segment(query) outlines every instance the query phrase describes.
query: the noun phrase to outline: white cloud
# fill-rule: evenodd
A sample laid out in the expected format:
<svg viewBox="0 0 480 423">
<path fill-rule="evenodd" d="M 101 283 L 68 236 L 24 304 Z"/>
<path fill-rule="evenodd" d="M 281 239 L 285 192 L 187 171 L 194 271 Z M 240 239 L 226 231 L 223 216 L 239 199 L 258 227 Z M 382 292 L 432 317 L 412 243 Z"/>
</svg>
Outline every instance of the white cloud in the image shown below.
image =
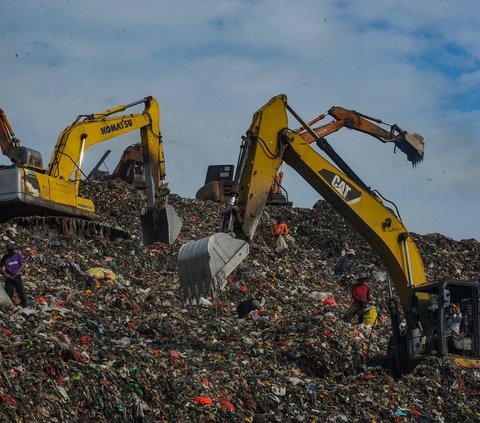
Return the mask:
<svg viewBox="0 0 480 423">
<path fill-rule="evenodd" d="M 352 108 L 426 136 L 425 162 L 413 171 L 400 152 L 394 157 L 391 147 L 343 130 L 331 142 L 367 183 L 378 188 L 397 203 L 410 230 L 421 233 L 438 232 L 459 238 L 480 236 L 480 224 L 476 218 L 479 198 L 477 157 L 480 148 L 478 100 L 468 96 L 479 84 L 478 12 L 476 2 L 371 0 L 367 5 L 353 1 L 314 0 L 295 2 L 261 1 L 81 1 L 5 1 L 1 29 L 1 103 L 23 144 L 41 150 L 47 163 L 58 134 L 80 114 L 88 114 L 153 95 L 160 102 L 168 178 L 173 191 L 192 198 L 202 181 L 208 164 L 236 163 L 241 137 L 249 125 L 252 114 L 275 94 L 286 93 L 294 109 L 307 120 L 335 105 Z M 311 206 L 319 196 L 290 171 L 285 182 L 297 206 Z M 85 163 L 87 171 L 107 148 L 114 148 L 117 156 L 111 158 L 110 169 L 124 147 L 136 139 L 134 135 L 97 146 Z M 458 223 L 459 210 L 466 216 Z"/>
</svg>

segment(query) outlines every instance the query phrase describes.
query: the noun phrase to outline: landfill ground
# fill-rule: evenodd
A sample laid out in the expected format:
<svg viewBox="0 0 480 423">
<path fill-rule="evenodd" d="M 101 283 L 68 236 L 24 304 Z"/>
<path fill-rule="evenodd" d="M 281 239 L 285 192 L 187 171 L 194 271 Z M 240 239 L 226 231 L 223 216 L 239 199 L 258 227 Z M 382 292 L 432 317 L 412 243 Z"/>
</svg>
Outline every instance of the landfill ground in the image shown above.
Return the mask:
<svg viewBox="0 0 480 423">
<path fill-rule="evenodd" d="M 179 300 L 177 264 L 178 249 L 186 242 L 208 236 L 219 230 L 223 205 L 170 195 L 170 201 L 184 222 L 179 238 L 171 245 L 142 246 L 139 219 L 145 201 L 143 193 L 120 180 L 89 183 L 81 189 L 95 201 L 102 221 L 127 230 L 133 237 L 110 242 L 100 237 L 65 236 L 48 240 L 31 229 L 8 223 L 1 225 L 1 249 L 11 240 L 19 243 L 29 266 L 24 279 L 31 306 L 0 311 L 0 422 L 356 422 L 480 422 L 480 371 L 463 369 L 445 359 L 431 358 L 396 381 L 386 368 L 365 366 L 367 358 L 385 355 L 390 332 L 385 306 L 388 292 L 384 269 L 369 245 L 323 200 L 310 209 L 266 207 L 248 258 L 234 271 L 223 293 L 199 306 L 183 307 Z M 440 234 L 414 235 L 430 281 L 451 277 L 478 281 L 480 273 L 480 245 L 475 239 L 455 241 Z M 352 274 L 368 273 L 375 278 L 370 287 L 380 311 L 380 325 L 374 329 L 341 319 L 350 302 L 350 285 L 333 277 L 333 267 L 348 242 L 356 251 Z M 284 257 L 275 256 L 270 229 L 278 212 L 285 214 L 293 238 Z M 243 299 L 265 297 L 264 307 L 250 319 L 238 320 L 235 306 Z"/>
</svg>

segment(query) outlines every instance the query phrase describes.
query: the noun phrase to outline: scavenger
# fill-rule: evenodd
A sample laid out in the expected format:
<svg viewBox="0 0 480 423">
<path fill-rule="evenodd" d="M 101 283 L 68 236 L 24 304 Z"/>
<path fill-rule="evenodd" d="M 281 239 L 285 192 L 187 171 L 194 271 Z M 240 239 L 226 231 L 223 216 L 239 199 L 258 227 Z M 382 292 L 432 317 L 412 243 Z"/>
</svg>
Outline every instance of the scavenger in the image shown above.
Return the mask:
<svg viewBox="0 0 480 423">
<path fill-rule="evenodd" d="M 341 257 L 335 265 L 334 268 L 334 276 L 340 279 L 345 276 L 347 275 L 347 273 L 351 270 L 353 259 L 354 261 L 355 256 L 355 252 L 353 248 L 351 248 L 346 250 L 345 254 Z"/>
<path fill-rule="evenodd" d="M 285 222 L 285 217 L 282 215 L 278 215 L 276 219 L 276 223 L 272 226 L 271 231 L 274 238 L 275 251 L 277 254 L 281 254 L 285 252 L 288 248 L 287 244 L 284 237 L 289 236 L 289 230 L 287 225 Z"/>
<path fill-rule="evenodd" d="M 20 246 L 11 242 L 7 244 L 7 254 L 4 255 L 0 261 L 0 267 L 5 277 L 5 290 L 7 294 L 13 302 L 14 288 L 19 298 L 22 307 L 27 307 L 27 299 L 22 279 L 22 275 L 26 267 L 26 265 L 23 255 L 18 251 Z"/>
<path fill-rule="evenodd" d="M 372 297 L 370 291 L 367 281 L 371 278 L 365 274 L 361 274 L 356 280 L 356 282 L 352 285 L 351 292 L 352 298 L 353 300 L 350 306 L 345 313 L 343 318 L 347 321 L 351 319 L 355 314 L 360 322 L 364 314 L 367 309 L 368 303 L 372 301 Z"/>
</svg>

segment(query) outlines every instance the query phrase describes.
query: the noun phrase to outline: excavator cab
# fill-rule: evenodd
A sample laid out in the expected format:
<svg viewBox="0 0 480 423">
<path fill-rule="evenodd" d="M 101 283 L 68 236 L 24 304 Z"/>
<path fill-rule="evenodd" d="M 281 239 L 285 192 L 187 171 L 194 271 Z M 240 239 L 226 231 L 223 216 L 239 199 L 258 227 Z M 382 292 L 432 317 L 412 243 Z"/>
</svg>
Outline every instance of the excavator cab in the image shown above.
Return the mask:
<svg viewBox="0 0 480 423">
<path fill-rule="evenodd" d="M 227 203 L 232 195 L 234 186 L 234 175 L 235 165 L 210 165 L 208 167 L 204 185 L 198 190 L 195 196 L 196 199 L 205 201 L 209 200 L 214 202 Z M 283 186 L 283 178 L 284 174 L 281 170 L 275 177 L 267 199 L 266 205 L 291 206 L 294 204 L 288 199 L 288 194 L 286 190 Z"/>
<path fill-rule="evenodd" d="M 449 280 L 444 282 L 424 285 L 412 290 L 406 324 L 406 343 L 409 362 L 413 364 L 426 356 L 435 355 L 443 357 L 448 355 L 453 357 L 458 364 L 467 367 L 480 367 L 480 331 L 479 318 L 480 284 L 477 280 L 473 282 L 454 280 Z"/>
<path fill-rule="evenodd" d="M 228 165 L 210 165 L 208 166 L 204 184 L 197 192 L 195 196 L 196 199 L 204 201 L 211 201 L 223 203 L 227 202 L 231 195 L 233 184 L 234 170 L 236 166 L 227 164 Z"/>
</svg>

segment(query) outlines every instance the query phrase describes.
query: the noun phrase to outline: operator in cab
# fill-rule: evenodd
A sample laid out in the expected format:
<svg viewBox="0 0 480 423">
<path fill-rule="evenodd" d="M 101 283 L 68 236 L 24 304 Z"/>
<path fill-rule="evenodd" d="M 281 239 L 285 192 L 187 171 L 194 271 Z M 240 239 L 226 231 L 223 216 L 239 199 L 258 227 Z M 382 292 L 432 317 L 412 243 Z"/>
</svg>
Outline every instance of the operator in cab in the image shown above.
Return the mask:
<svg viewBox="0 0 480 423">
<path fill-rule="evenodd" d="M 447 335 L 451 334 L 452 335 L 460 335 L 460 325 L 462 321 L 462 314 L 456 304 L 452 303 L 450 306 L 446 316 L 445 323 L 447 330 Z"/>
</svg>

